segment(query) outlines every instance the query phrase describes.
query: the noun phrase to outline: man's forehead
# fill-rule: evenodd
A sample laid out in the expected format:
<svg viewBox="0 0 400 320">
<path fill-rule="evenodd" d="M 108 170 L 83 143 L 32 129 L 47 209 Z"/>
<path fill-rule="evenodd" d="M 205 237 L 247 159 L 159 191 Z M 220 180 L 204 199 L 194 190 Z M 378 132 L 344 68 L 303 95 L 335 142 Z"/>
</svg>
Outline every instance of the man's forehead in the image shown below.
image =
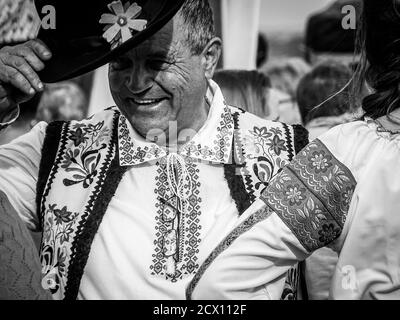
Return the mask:
<svg viewBox="0 0 400 320">
<path fill-rule="evenodd" d="M 153 35 L 142 43 L 127 53 L 127 55 L 136 54 L 143 55 L 154 54 L 158 54 L 170 55 L 174 53 L 179 42 L 180 36 L 179 32 L 181 32 L 174 21 L 170 21 L 167 25 Z"/>
</svg>

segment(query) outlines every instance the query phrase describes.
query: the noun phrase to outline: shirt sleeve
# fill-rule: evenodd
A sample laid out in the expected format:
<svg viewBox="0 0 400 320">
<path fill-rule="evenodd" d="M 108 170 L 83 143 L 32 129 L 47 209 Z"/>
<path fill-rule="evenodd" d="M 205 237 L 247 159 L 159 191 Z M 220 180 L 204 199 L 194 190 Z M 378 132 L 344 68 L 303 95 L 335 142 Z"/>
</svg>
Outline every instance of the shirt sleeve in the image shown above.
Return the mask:
<svg viewBox="0 0 400 320">
<path fill-rule="evenodd" d="M 39 230 L 39 220 L 36 211 L 36 187 L 38 176 L 41 157 L 41 152 L 45 136 L 47 125 L 45 122 L 40 122 L 29 132 L 10 143 L 0 147 L 0 190 L 6 194 L 11 204 L 27 227 L 33 231 Z"/>
<path fill-rule="evenodd" d="M 188 288 L 188 298 L 201 299 L 260 299 L 264 298 L 279 299 L 283 288 L 284 278 L 288 269 L 297 262 L 305 259 L 316 250 L 333 243 L 342 233 L 356 183 L 355 179 L 349 169 L 337 159 L 321 141 L 317 140 L 311 143 L 296 156 L 293 161 L 274 177 L 259 199 L 243 214 L 238 225 L 211 254 L 203 264 Z"/>
<path fill-rule="evenodd" d="M 248 300 L 252 299 L 263 300 L 280 300 L 283 291 L 288 270 L 298 261 L 303 260 L 309 255 L 293 233 L 283 222 L 278 215 L 271 210 L 260 198 L 242 215 L 236 227 L 216 248 L 203 264 L 188 287 L 187 298 L 198 300 Z"/>
</svg>

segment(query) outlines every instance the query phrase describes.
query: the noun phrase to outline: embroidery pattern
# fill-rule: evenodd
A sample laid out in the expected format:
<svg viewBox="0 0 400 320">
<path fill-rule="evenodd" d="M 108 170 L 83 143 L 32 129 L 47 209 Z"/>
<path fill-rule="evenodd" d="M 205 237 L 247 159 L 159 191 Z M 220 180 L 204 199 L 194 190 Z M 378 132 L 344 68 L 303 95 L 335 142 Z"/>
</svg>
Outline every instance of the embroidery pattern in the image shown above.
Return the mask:
<svg viewBox="0 0 400 320">
<path fill-rule="evenodd" d="M 101 165 L 95 186 L 89 196 L 84 212 L 81 216 L 76 229 L 76 234 L 72 243 L 70 260 L 71 260 L 68 270 L 68 279 L 65 291 L 65 299 L 72 300 L 76 300 L 78 295 L 80 282 L 88 259 L 92 243 L 102 221 L 102 219 L 124 173 L 126 169 L 118 167 L 117 152 L 117 126 L 119 115 L 119 111 L 112 111 L 112 121 L 109 125 L 111 134 L 108 136 L 108 140 L 101 161 Z"/>
<path fill-rule="evenodd" d="M 295 154 L 295 149 L 293 141 L 299 139 L 299 137 L 297 137 L 295 133 L 296 127 L 292 126 L 293 134 L 291 132 L 288 125 L 284 123 L 282 123 L 283 129 L 284 127 L 286 142 L 287 140 L 286 146 L 288 154 L 288 161 L 291 162 Z M 302 128 L 304 129 L 300 129 L 297 131 L 306 131 L 306 129 Z M 307 139 L 306 144 L 308 144 L 308 137 Z M 297 151 L 298 152 L 303 148 Z M 302 126 L 297 126 L 300 127 Z"/>
<path fill-rule="evenodd" d="M 203 275 L 214 260 L 224 251 L 238 238 L 243 234 L 251 229 L 253 226 L 269 217 L 271 213 L 270 208 L 266 207 L 258 211 L 253 214 L 237 227 L 217 246 L 200 267 L 198 271 L 188 286 L 186 290 L 186 299 L 191 300 L 192 293 Z"/>
<path fill-rule="evenodd" d="M 46 211 L 44 223 L 43 238 L 44 240 L 41 249 L 41 254 L 40 258 L 42 266 L 42 274 L 44 274 L 42 281 L 42 285 L 45 290 L 49 290 L 53 294 L 55 294 L 63 283 L 61 279 L 65 278 L 67 274 L 67 259 L 68 245 L 72 239 L 75 224 L 79 213 L 68 211 L 66 206 L 60 209 L 54 204 L 48 206 Z"/>
<path fill-rule="evenodd" d="M 60 134 L 60 138 L 59 142 L 57 141 L 59 145 L 58 150 L 55 157 L 54 164 L 49 172 L 49 176 L 44 178 L 43 182 L 48 180 L 47 184 L 40 187 L 43 188 L 43 193 L 41 199 L 37 199 L 38 209 L 42 230 L 44 229 L 44 222 L 43 224 L 46 209 L 45 204 L 50 191 L 50 187 L 53 183 L 58 170 L 60 170 L 60 164 L 62 160 L 63 155 L 65 151 L 67 142 L 67 135 L 64 133 L 68 131 L 69 125 L 70 124 L 61 122 L 53 124 L 49 124 L 46 134 L 45 142 L 46 144 L 46 152 L 51 147 L 51 143 L 56 143 L 51 140 L 52 135 L 51 130 L 57 129 L 61 126 Z M 42 162 L 41 165 L 41 171 L 38 173 L 42 174 L 42 170 L 44 167 Z M 48 154 L 44 155 L 46 156 L 42 156 L 42 161 L 43 161 Z"/>
<path fill-rule="evenodd" d="M 283 169 L 281 173 L 274 178 L 270 185 L 261 196 L 264 202 L 273 209 L 293 232 L 307 251 L 311 252 L 328 244 L 339 237 L 343 228 L 356 184 L 355 180 L 350 171 L 331 154 L 321 141 L 317 140 L 303 150 L 290 165 Z"/>
<path fill-rule="evenodd" d="M 218 133 L 211 145 L 198 144 L 195 139 L 182 146 L 179 151 L 179 154 L 186 157 L 198 158 L 205 161 L 216 162 L 227 162 L 229 159 L 231 150 L 234 131 L 233 119 L 229 107 L 225 106 L 221 114 L 221 118 L 218 126 L 216 129 Z M 143 145 L 145 146 L 136 145 L 132 140 L 129 130 L 127 121 L 125 117 L 121 115 L 119 123 L 119 136 L 120 164 L 123 166 L 139 164 L 158 159 L 166 155 L 165 151 L 154 143 Z"/>
<path fill-rule="evenodd" d="M 246 153 L 244 149 L 243 143 L 240 132 L 239 122 L 239 118 L 241 114 L 245 114 L 247 113 L 244 111 L 240 110 L 240 114 L 237 110 L 232 110 L 232 115 L 234 127 L 234 146 L 233 148 L 234 160 L 233 162 L 237 165 L 242 165 L 245 163 L 245 159 Z"/>
<path fill-rule="evenodd" d="M 282 295 L 281 300 L 297 300 L 297 287 L 300 280 L 300 276 L 299 271 L 300 273 L 299 267 L 292 267 L 287 273 L 287 277 L 285 281 L 284 287 Z"/>
<path fill-rule="evenodd" d="M 126 166 L 136 164 L 140 164 L 148 161 L 153 160 L 165 155 L 165 152 L 159 147 L 155 144 L 151 144 L 151 146 L 139 147 L 141 146 L 136 147 L 131 138 L 130 135 L 126 118 L 124 116 L 120 116 L 118 127 L 119 127 L 119 138 L 120 166 Z"/>
<path fill-rule="evenodd" d="M 234 129 L 233 120 L 232 116 L 228 107 L 225 105 L 224 109 L 221 115 L 219 126 L 217 128 L 218 133 L 215 139 L 212 144 L 212 147 L 207 146 L 203 146 L 192 141 L 186 144 L 180 149 L 180 153 L 188 157 L 201 157 L 201 159 L 209 161 L 221 162 L 226 161 L 229 159 L 232 142 L 233 133 Z"/>
<path fill-rule="evenodd" d="M 260 127 L 254 126 L 250 131 L 249 129 L 243 139 L 245 148 L 247 151 L 246 157 L 247 163 L 247 168 L 249 168 L 251 178 L 249 178 L 252 184 L 247 183 L 248 188 L 254 189 L 256 196 L 264 191 L 273 177 L 283 167 L 287 164 L 291 155 L 293 155 L 292 151 L 291 140 L 287 139 L 286 132 L 283 131 L 282 124 L 273 122 L 271 127 Z"/>
<path fill-rule="evenodd" d="M 366 117 L 365 120 L 369 128 L 375 130 L 377 136 L 391 142 L 394 142 L 396 147 L 400 149 L 400 130 L 395 131 L 387 129 L 380 123 L 376 120 L 371 119 L 373 118 Z"/>
<path fill-rule="evenodd" d="M 243 181 L 249 176 L 245 176 L 245 179 L 242 178 L 241 170 L 245 169 L 243 156 L 244 152 L 241 142 L 239 131 L 238 122 L 239 113 L 237 112 L 232 113 L 234 124 L 234 134 L 233 141 L 234 141 L 231 152 L 232 154 L 232 164 L 224 164 L 224 175 L 229 187 L 231 196 L 235 203 L 240 217 L 255 199 L 254 194 L 247 192 L 245 183 L 247 181 Z"/>
<path fill-rule="evenodd" d="M 168 281 L 175 282 L 183 278 L 196 272 L 198 265 L 197 260 L 198 248 L 201 241 L 200 236 L 200 205 L 201 201 L 200 194 L 199 170 L 193 160 L 185 158 L 187 168 L 189 172 L 188 180 L 189 178 L 192 187 L 187 206 L 186 215 L 179 211 L 177 198 L 172 193 L 169 187 L 167 179 L 167 171 L 165 157 L 157 163 L 158 167 L 158 177 L 156 177 L 156 188 L 155 192 L 160 201 L 156 205 L 157 211 L 155 233 L 156 238 L 154 242 L 155 247 L 155 251 L 152 256 L 151 274 L 155 276 L 163 276 Z M 176 263 L 177 267 L 172 275 L 169 269 L 168 262 L 172 257 Z"/>
<path fill-rule="evenodd" d="M 107 115 L 109 120 L 89 123 L 85 121 L 77 123 L 66 123 L 60 137 L 60 145 L 47 182 L 41 203 L 41 209 L 43 213 L 43 236 L 41 248 L 41 258 L 43 278 L 43 287 L 49 289 L 55 299 L 76 299 L 83 270 L 86 264 L 93 238 L 101 221 L 102 216 L 106 210 L 109 200 L 115 191 L 104 187 L 106 177 L 113 176 L 115 169 L 111 167 L 111 161 L 115 158 L 118 112 L 112 111 Z M 72 185 L 79 186 L 84 196 L 83 201 L 88 204 L 78 212 L 72 212 L 60 193 L 50 193 L 53 187 L 67 187 Z M 92 173 L 98 170 L 98 174 L 93 174 L 93 180 L 86 183 L 83 179 L 72 184 L 65 183 L 72 172 L 76 173 L 77 165 L 86 163 L 92 164 L 85 167 Z M 57 137 L 49 133 L 46 143 L 51 144 Z M 103 196 L 99 197 L 100 192 L 104 192 Z M 70 157 L 71 151 L 74 159 Z M 113 135 L 109 134 L 113 129 Z M 94 184 L 92 188 L 88 187 Z"/>
<path fill-rule="evenodd" d="M 94 125 L 94 124 L 77 123 L 73 125 L 68 137 L 73 144 L 66 152 L 60 168 L 73 175 L 69 178 L 65 178 L 63 182 L 66 187 L 82 183 L 84 188 L 88 188 L 93 182 L 98 172 L 97 168 L 100 162 L 101 156 L 100 151 L 108 147 L 106 141 L 110 134 L 110 130 L 106 127 L 104 127 L 104 121 L 101 121 Z"/>
</svg>

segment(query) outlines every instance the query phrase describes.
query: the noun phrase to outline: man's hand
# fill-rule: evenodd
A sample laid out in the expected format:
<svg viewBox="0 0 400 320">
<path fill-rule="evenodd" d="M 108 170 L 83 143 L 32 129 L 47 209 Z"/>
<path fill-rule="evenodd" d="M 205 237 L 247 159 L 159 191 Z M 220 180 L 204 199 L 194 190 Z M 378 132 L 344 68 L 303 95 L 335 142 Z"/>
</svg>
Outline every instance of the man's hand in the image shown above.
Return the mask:
<svg viewBox="0 0 400 320">
<path fill-rule="evenodd" d="M 29 100 L 38 92 L 43 91 L 43 85 L 36 72 L 43 70 L 45 66 L 43 61 L 51 59 L 51 53 L 41 40 L 32 40 L 23 44 L 12 46 L 7 46 L 0 49 L 0 114 L 6 110 L 12 105 L 18 104 Z"/>
</svg>

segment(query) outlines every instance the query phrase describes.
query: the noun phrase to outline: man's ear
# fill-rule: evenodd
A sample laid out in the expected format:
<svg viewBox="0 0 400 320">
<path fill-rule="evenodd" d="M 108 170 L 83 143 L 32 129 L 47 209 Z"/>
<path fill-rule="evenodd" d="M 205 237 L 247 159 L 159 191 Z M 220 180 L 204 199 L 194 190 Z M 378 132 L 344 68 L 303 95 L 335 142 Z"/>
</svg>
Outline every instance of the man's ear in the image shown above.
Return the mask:
<svg viewBox="0 0 400 320">
<path fill-rule="evenodd" d="M 204 63 L 205 76 L 208 80 L 212 79 L 221 55 L 221 51 L 222 43 L 221 39 L 217 37 L 215 37 L 209 41 L 207 45 L 204 49 L 202 54 Z"/>
</svg>

